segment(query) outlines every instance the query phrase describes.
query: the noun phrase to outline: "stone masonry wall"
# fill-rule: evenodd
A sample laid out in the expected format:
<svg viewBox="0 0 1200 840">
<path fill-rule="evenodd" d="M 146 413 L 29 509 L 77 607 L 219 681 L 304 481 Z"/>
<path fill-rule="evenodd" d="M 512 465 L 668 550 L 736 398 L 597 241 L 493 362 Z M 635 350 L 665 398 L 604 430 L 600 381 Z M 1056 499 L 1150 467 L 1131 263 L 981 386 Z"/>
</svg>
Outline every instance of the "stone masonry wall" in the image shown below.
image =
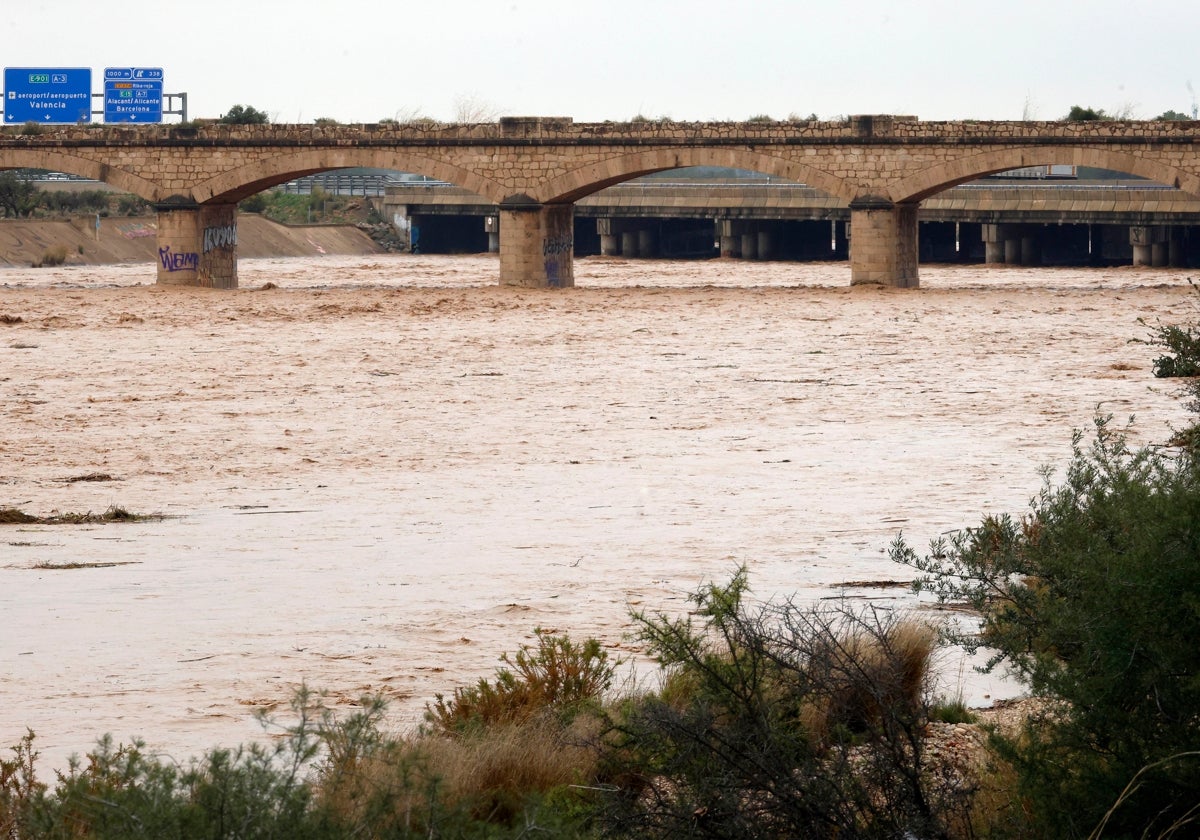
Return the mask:
<svg viewBox="0 0 1200 840">
<path fill-rule="evenodd" d="M 569 118 L 506 118 L 497 123 L 469 125 L 411 124 L 346 126 L 278 125 L 252 126 L 27 127 L 0 128 L 0 168 L 27 167 L 60 168 L 118 183 L 155 202 L 231 202 L 314 167 L 373 166 L 419 172 L 450 180 L 497 201 L 521 193 L 541 202 L 567 202 L 640 171 L 704 164 L 754 169 L 809 184 L 846 200 L 869 195 L 893 201 L 917 200 L 948 185 L 998 169 L 1052 162 L 1104 166 L 1154 178 L 1200 195 L 1200 122 L 923 122 L 910 117 L 871 115 L 836 121 L 685 123 L 662 121 L 575 124 Z"/>
</svg>

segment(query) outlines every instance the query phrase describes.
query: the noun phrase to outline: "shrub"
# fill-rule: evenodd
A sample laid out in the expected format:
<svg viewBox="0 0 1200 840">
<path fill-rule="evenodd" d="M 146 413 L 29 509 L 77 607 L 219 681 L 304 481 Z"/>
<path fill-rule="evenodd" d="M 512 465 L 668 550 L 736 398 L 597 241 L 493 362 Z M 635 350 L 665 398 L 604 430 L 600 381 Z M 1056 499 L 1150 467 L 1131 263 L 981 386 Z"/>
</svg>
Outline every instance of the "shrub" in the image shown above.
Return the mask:
<svg viewBox="0 0 1200 840">
<path fill-rule="evenodd" d="M 135 195 L 120 195 L 117 199 L 118 211 L 121 215 L 128 216 L 132 216 L 144 214 L 149 210 L 149 206 L 146 201 Z"/>
<path fill-rule="evenodd" d="M 13 759 L 0 759 L 0 837 L 19 837 L 21 828 L 29 824 L 36 810 L 45 797 L 46 785 L 37 780 L 35 764 L 38 755 L 33 746 L 34 732 L 28 731 L 19 743 L 12 747 Z"/>
<path fill-rule="evenodd" d="M 567 635 L 557 636 L 539 628 L 535 630 L 536 647 L 524 646 L 510 659 L 506 654 L 501 657 L 506 666 L 498 669 L 494 680 L 481 679 L 476 685 L 457 689 L 449 699 L 439 693 L 433 703 L 427 706 L 426 719 L 443 734 L 458 734 L 466 730 L 503 723 L 520 723 L 546 710 L 551 710 L 568 718 L 588 704 L 597 702 L 612 685 L 617 663 L 611 662 L 597 640 L 589 639 L 582 644 L 573 643 Z"/>
<path fill-rule="evenodd" d="M 317 211 L 323 210 L 326 203 L 332 199 L 336 201 L 335 196 L 318 184 L 313 184 L 310 190 L 307 203 L 310 210 Z"/>
<path fill-rule="evenodd" d="M 1061 119 L 1068 122 L 1108 120 L 1113 118 L 1103 109 L 1073 105 L 1067 114 Z"/>
<path fill-rule="evenodd" d="M 1167 352 L 1153 360 L 1153 371 L 1155 376 L 1163 378 L 1200 376 L 1200 327 L 1194 324 L 1184 326 L 1159 324 L 1152 328 L 1149 339 L 1139 339 L 1134 341 L 1161 348 Z M 1194 313 L 1200 313 L 1200 286 L 1193 280 L 1189 278 L 1188 282 L 1192 292 L 1190 300 Z M 1144 320 L 1138 319 L 1143 326 L 1148 326 Z"/>
<path fill-rule="evenodd" d="M 321 793 L 345 825 L 369 825 L 374 837 L 387 832 L 412 832 L 413 836 L 427 836 L 451 823 L 476 826 L 517 827 L 535 820 L 544 828 L 551 823 L 579 825 L 587 819 L 583 792 L 572 792 L 571 785 L 586 785 L 591 781 L 598 755 L 590 743 L 593 725 L 564 727 L 556 717 L 545 714 L 517 723 L 496 724 L 461 737 L 450 738 L 429 734 L 392 742 L 385 749 L 341 773 L 339 787 L 322 782 Z M 552 807 L 545 803 L 549 796 L 556 800 Z"/>
<path fill-rule="evenodd" d="M 641 837 L 751 837 L 755 836 L 850 837 L 945 836 L 949 814 L 965 807 L 965 799 L 924 771 L 924 728 L 928 720 L 924 684 L 935 635 L 925 627 L 886 611 L 855 612 L 844 606 L 801 608 L 788 601 L 752 609 L 744 603 L 749 584 L 742 568 L 727 586 L 709 586 L 693 595 L 695 619 L 636 614 L 642 640 L 668 673 L 662 691 L 631 701 L 615 724 L 607 773 L 622 789 L 608 799 L 604 820 L 609 831 Z"/>
<path fill-rule="evenodd" d="M 46 249 L 41 256 L 40 260 L 33 265 L 34 268 L 48 266 L 52 267 L 61 265 L 66 262 L 67 252 L 67 247 L 60 245 Z"/>
<path fill-rule="evenodd" d="M 268 202 L 266 194 L 261 192 L 253 195 L 241 201 L 238 206 L 240 211 L 250 213 L 261 213 L 268 207 Z"/>
<path fill-rule="evenodd" d="M 270 120 L 268 114 L 251 106 L 236 104 L 218 119 L 217 123 L 242 125 L 251 124 L 267 124 Z"/>
<path fill-rule="evenodd" d="M 1142 342 L 1165 349 L 1166 353 L 1153 360 L 1154 376 L 1166 378 L 1178 377 L 1188 379 L 1181 389 L 1182 394 L 1188 401 L 1185 406 L 1198 418 L 1183 430 L 1177 431 L 1171 443 L 1200 453 L 1200 326 L 1192 324 L 1183 326 L 1173 325 L 1158 325 L 1152 329 L 1150 338 Z M 1191 299 L 1194 312 L 1200 313 L 1200 288 L 1194 280 L 1188 279 L 1193 293 Z"/>
<path fill-rule="evenodd" d="M 552 702 L 518 719 L 509 714 L 485 723 L 473 716 L 469 724 L 451 730 L 424 730 L 397 739 L 380 735 L 378 714 L 370 709 L 343 722 L 318 728 L 327 756 L 320 767 L 315 783 L 314 811 L 346 833 L 339 836 L 439 837 L 522 837 L 531 834 L 577 838 L 587 836 L 589 816 L 585 788 L 594 776 L 598 753 L 595 747 L 600 718 L 592 715 L 563 716 Z M 542 648 L 571 648 L 566 639 L 538 632 Z M 544 662 L 547 658 L 524 648 L 515 659 Z M 547 681 L 540 676 L 529 680 L 540 684 Z"/>
<path fill-rule="evenodd" d="M 1110 418 L 1099 418 L 1093 443 L 1085 448 L 1078 432 L 1063 482 L 1054 486 L 1048 476 L 1025 518 L 988 517 L 978 526 L 933 543 L 929 554 L 921 558 L 899 538 L 892 548 L 892 559 L 923 572 L 918 584 L 945 601 L 965 601 L 982 614 L 979 636 L 964 634 L 957 639 L 971 650 L 985 645 L 993 650 L 989 669 L 1003 662 L 1048 705 L 1017 738 L 998 739 L 1004 755 L 1012 761 L 1019 778 L 1019 789 L 1032 819 L 1027 836 L 1084 837 L 1121 797 L 1106 827 L 1107 836 L 1159 836 L 1175 825 L 1193 834 L 1200 805 L 1200 761 L 1191 751 L 1200 743 L 1200 650 L 1195 641 L 1200 634 L 1200 471 L 1195 453 L 1184 451 L 1174 459 L 1149 448 L 1130 450 L 1124 432 L 1110 428 Z"/>
<path fill-rule="evenodd" d="M 119 196 L 104 190 L 83 190 L 76 192 L 41 192 L 41 203 L 49 212 L 66 215 L 83 213 L 108 212 L 110 208 L 110 200 L 115 198 L 123 213 L 131 206 L 145 207 L 145 202 L 134 196 L 127 195 Z"/>
<path fill-rule="evenodd" d="M 1162 378 L 1200 376 L 1200 330 L 1190 326 L 1184 327 L 1172 325 L 1158 327 L 1153 342 L 1167 349 L 1168 353 L 1153 360 L 1153 375 Z"/>
</svg>

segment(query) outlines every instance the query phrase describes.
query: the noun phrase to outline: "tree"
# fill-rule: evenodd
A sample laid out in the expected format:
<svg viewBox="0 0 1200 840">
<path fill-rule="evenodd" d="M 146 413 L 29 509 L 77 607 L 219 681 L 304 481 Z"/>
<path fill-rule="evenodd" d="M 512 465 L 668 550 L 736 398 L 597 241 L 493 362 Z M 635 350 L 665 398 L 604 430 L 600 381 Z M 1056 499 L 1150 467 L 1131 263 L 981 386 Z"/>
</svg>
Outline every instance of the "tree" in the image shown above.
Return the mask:
<svg viewBox="0 0 1200 840">
<path fill-rule="evenodd" d="M 39 205 L 41 201 L 41 193 L 32 182 L 19 178 L 10 172 L 2 172 L 0 176 L 0 211 L 3 215 L 16 217 L 29 216 Z"/>
<path fill-rule="evenodd" d="M 1084 838 L 1105 819 L 1105 837 L 1194 836 L 1200 815 L 1200 645 L 1200 457 L 1187 448 L 1172 456 L 1153 448 L 1129 449 L 1125 434 L 1100 417 L 1092 444 L 1085 448 L 1078 432 L 1063 483 L 1055 487 L 1048 478 L 1024 518 L 988 517 L 978 526 L 933 543 L 929 554 L 921 558 L 898 537 L 891 550 L 892 558 L 923 573 L 916 585 L 934 592 L 940 601 L 970 604 L 982 616 L 980 633 L 957 636 L 969 650 L 985 646 L 994 652 L 988 668 L 1006 662 L 1015 675 L 1048 704 L 1016 739 L 998 739 L 999 748 L 1017 770 L 1023 804 L 1034 820 L 1022 836 Z"/>
<path fill-rule="evenodd" d="M 266 113 L 251 106 L 238 104 L 232 107 L 217 120 L 221 124 L 267 124 L 270 120 Z"/>
<path fill-rule="evenodd" d="M 1182 120 L 1192 120 L 1194 117 L 1184 113 L 1171 110 L 1167 110 L 1155 118 L 1157 120 L 1173 121 Z"/>
</svg>

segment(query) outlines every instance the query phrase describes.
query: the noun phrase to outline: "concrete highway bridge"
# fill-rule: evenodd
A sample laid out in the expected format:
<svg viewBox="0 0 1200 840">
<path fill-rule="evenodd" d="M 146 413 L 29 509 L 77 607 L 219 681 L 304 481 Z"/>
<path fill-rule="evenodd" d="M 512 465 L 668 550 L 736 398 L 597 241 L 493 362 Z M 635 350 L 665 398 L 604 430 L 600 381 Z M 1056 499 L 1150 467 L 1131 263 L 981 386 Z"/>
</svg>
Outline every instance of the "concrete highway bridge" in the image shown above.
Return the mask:
<svg viewBox="0 0 1200 840">
<path fill-rule="evenodd" d="M 941 191 L 922 202 L 919 214 L 919 255 L 921 262 L 976 261 L 1030 265 L 1069 264 L 1200 265 L 1200 199 L 1171 187 L 1138 180 L 1010 180 L 987 179 Z M 646 178 L 609 187 L 575 202 L 575 254 L 638 257 L 738 257 L 748 259 L 847 259 L 850 209 L 846 201 L 803 185 L 744 176 L 736 179 L 696 179 L 681 181 Z M 498 251 L 498 207 L 477 194 L 445 182 L 391 179 L 375 203 L 401 230 L 418 231 L 421 249 L 428 253 Z M 302 192 L 318 180 L 336 190 L 336 181 L 317 176 L 287 185 Z"/>
<path fill-rule="evenodd" d="M 1126 172 L 1200 197 L 1200 121 L 1096 122 L 922 122 L 911 116 L 865 115 L 834 122 L 677 123 L 666 121 L 576 124 L 568 118 L 502 118 L 498 123 L 463 125 L 270 125 L 5 127 L 0 134 L 0 169 L 39 168 L 97 179 L 153 202 L 158 212 L 158 282 L 231 288 L 237 285 L 237 201 L 266 189 L 316 172 L 349 167 L 369 167 L 421 173 L 475 192 L 497 207 L 501 284 L 524 286 L 573 286 L 574 203 L 600 190 L 643 175 L 682 167 L 711 166 L 748 170 L 807 185 L 844 202 L 849 211 L 851 283 L 918 286 L 918 219 L 922 202 L 951 187 L 1000 171 L 1046 164 L 1070 164 Z"/>
</svg>

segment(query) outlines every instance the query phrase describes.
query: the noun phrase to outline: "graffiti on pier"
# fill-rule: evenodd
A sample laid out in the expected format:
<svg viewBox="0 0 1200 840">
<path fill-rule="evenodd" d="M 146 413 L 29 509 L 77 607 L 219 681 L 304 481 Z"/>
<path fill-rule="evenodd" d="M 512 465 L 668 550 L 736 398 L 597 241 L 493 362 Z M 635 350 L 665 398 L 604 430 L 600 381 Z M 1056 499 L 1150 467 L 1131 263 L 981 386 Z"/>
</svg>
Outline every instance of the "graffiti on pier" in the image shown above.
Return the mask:
<svg viewBox="0 0 1200 840">
<path fill-rule="evenodd" d="M 573 248 L 573 238 L 570 234 L 552 237 L 546 237 L 543 242 L 543 256 L 552 256 L 571 252 Z"/>
<path fill-rule="evenodd" d="M 188 271 L 198 270 L 200 261 L 200 255 L 194 252 L 172 252 L 169 246 L 158 249 L 159 260 L 162 266 L 167 272 Z"/>
<path fill-rule="evenodd" d="M 203 253 L 208 253 L 216 248 L 225 249 L 235 247 L 237 243 L 237 232 L 236 225 L 226 225 L 228 226 L 210 227 L 205 229 L 203 239 Z"/>
<path fill-rule="evenodd" d="M 569 268 L 573 245 L 573 237 L 570 233 L 557 236 L 551 236 L 544 238 L 543 245 L 544 267 L 548 285 L 552 287 L 560 287 L 567 285 L 566 280 L 567 273 L 564 269 L 562 255 L 567 255 L 565 262 Z"/>
</svg>

